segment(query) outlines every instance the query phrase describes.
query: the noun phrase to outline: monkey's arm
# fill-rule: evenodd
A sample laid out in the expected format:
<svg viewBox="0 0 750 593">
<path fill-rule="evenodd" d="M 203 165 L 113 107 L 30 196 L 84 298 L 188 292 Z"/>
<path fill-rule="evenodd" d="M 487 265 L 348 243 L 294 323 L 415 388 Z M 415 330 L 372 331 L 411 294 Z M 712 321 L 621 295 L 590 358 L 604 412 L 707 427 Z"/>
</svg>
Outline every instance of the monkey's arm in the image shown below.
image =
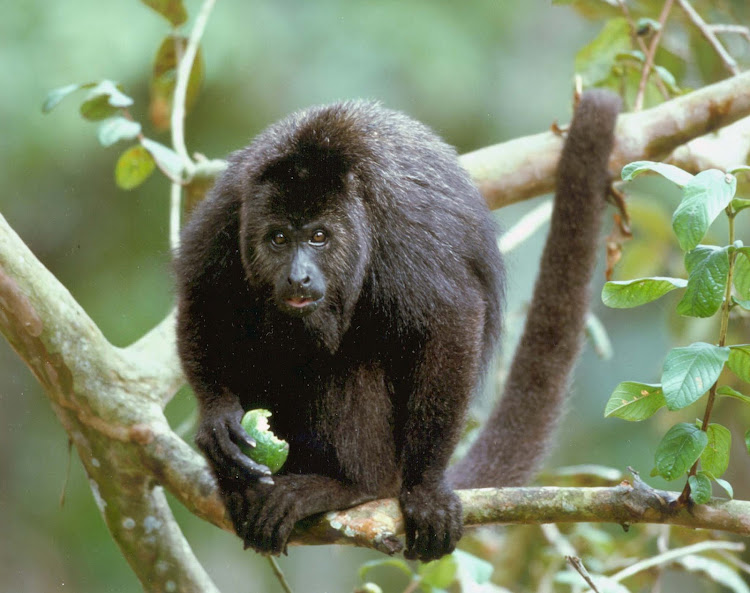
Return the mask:
<svg viewBox="0 0 750 593">
<path fill-rule="evenodd" d="M 613 131 L 620 108 L 620 97 L 608 91 L 592 90 L 582 95 L 564 146 L 558 169 L 557 190 L 548 238 L 545 246 L 524 332 L 515 354 L 502 398 L 467 455 L 451 471 L 451 484 L 457 488 L 496 487 L 523 484 L 533 475 L 542 459 L 553 435 L 569 385 L 570 375 L 578 356 L 589 298 L 590 284 L 599 243 L 599 234 L 609 180 L 607 166 L 613 143 Z"/>
<path fill-rule="evenodd" d="M 467 308 L 445 314 L 444 319 L 449 322 L 437 327 L 424 345 L 413 372 L 413 390 L 409 398 L 407 418 L 404 428 L 403 468 L 400 501 L 406 528 L 406 557 L 426 561 L 438 558 L 452 551 L 462 534 L 461 503 L 445 480 L 445 470 L 452 452 L 459 438 L 466 406 L 478 380 L 482 315 L 471 322 L 472 311 L 482 311 L 481 298 L 476 296 L 476 307 L 471 307 L 472 298 L 459 299 Z"/>
</svg>

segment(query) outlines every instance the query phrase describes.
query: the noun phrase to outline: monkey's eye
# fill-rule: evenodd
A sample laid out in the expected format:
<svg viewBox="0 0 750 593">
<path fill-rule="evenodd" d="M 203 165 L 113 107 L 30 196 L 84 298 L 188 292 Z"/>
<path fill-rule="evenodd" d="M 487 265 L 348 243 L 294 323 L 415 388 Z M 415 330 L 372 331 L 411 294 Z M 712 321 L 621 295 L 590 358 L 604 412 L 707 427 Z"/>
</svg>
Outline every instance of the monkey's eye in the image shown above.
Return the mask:
<svg viewBox="0 0 750 593">
<path fill-rule="evenodd" d="M 310 244 L 319 246 L 325 244 L 328 238 L 324 230 L 316 230 L 311 237 Z"/>
<path fill-rule="evenodd" d="M 271 240 L 272 243 L 277 246 L 281 246 L 287 243 L 288 239 L 284 233 L 279 230 L 272 235 Z"/>
</svg>

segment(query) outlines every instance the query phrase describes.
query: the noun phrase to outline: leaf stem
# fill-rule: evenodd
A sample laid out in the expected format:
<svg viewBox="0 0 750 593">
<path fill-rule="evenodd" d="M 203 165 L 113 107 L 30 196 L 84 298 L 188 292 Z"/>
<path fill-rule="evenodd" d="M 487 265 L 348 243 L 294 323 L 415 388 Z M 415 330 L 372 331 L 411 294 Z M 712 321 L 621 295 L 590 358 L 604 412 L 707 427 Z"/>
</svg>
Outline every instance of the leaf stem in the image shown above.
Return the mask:
<svg viewBox="0 0 750 593">
<path fill-rule="evenodd" d="M 721 311 L 721 316 L 718 343 L 718 347 L 724 347 L 726 343 L 731 305 L 731 296 L 733 280 L 733 274 L 737 251 L 732 251 L 729 256 L 729 268 Z M 702 421 L 701 430 L 706 432 L 709 424 L 712 411 L 716 397 L 718 383 L 718 379 L 710 388 L 704 416 Z M 735 224 L 734 224 L 736 213 L 729 204 L 726 209 L 726 213 L 728 220 L 728 226 L 729 244 L 733 245 L 735 241 Z M 690 494 L 690 486 L 687 482 L 679 498 L 680 503 L 686 503 Z M 696 474 L 698 469 L 699 459 L 693 465 L 688 473 L 688 477 Z"/>
<path fill-rule="evenodd" d="M 285 593 L 293 593 L 291 588 L 286 579 L 284 574 L 275 558 L 271 556 L 267 556 L 267 559 L 271 567 L 281 586 Z"/>
</svg>

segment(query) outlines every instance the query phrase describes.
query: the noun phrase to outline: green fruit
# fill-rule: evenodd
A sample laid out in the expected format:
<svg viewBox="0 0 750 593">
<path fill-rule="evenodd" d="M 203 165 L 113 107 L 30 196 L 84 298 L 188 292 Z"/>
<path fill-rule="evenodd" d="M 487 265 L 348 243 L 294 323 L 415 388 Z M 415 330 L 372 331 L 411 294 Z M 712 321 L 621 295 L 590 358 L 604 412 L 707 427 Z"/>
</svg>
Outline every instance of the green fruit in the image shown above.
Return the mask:
<svg viewBox="0 0 750 593">
<path fill-rule="evenodd" d="M 255 409 L 247 412 L 241 420 L 241 424 L 245 431 L 257 442 L 255 448 L 241 445 L 242 451 L 255 462 L 267 466 L 272 473 L 276 473 L 284 464 L 288 456 L 289 446 L 287 442 L 276 437 L 269 427 L 268 419 L 271 415 L 270 411 L 263 409 Z"/>
</svg>

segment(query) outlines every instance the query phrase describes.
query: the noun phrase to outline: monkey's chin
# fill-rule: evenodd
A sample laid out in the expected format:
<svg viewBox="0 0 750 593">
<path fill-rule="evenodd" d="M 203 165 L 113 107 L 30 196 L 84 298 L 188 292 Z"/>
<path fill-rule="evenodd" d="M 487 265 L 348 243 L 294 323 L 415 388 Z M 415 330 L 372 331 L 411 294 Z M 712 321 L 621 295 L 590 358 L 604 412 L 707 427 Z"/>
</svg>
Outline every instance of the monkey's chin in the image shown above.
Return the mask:
<svg viewBox="0 0 750 593">
<path fill-rule="evenodd" d="M 322 298 L 315 299 L 308 297 L 293 297 L 284 299 L 278 302 L 279 309 L 284 313 L 296 317 L 305 317 L 318 309 L 323 300 Z"/>
</svg>

